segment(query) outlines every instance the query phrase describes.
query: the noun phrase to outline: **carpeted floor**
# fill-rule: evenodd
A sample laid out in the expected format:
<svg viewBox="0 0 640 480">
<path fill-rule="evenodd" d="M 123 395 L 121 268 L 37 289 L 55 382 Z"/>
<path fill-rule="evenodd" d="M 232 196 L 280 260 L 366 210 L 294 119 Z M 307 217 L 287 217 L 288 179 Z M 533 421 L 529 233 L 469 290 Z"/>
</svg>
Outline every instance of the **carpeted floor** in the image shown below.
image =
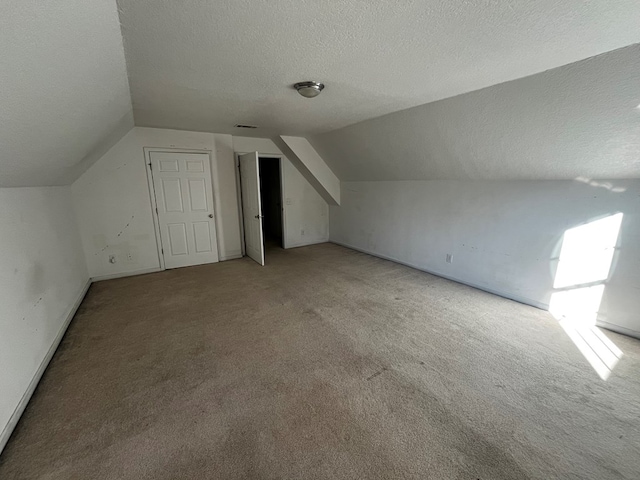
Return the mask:
<svg viewBox="0 0 640 480">
<path fill-rule="evenodd" d="M 607 382 L 601 380 L 549 313 L 332 244 L 269 252 L 265 268 L 245 259 L 93 284 L 0 460 L 0 478 L 85 479 L 510 479 L 640 479 L 640 341 L 606 332 L 625 354 Z"/>
</svg>

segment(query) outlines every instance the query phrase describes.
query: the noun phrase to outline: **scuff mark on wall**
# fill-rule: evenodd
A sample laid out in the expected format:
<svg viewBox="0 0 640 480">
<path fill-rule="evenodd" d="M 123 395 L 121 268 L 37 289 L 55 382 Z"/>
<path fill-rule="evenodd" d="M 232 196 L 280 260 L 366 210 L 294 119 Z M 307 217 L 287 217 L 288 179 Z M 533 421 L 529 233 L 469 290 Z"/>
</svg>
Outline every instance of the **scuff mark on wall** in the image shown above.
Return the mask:
<svg viewBox="0 0 640 480">
<path fill-rule="evenodd" d="M 108 245 L 106 245 L 98 252 L 93 255 L 96 256 L 102 253 L 107 249 L 108 249 L 110 245 L 106 244 Z"/>
<path fill-rule="evenodd" d="M 120 237 L 124 232 L 130 225 L 131 222 L 130 222 L 125 225 L 125 226 L 117 235 L 117 237 Z M 135 219 L 134 218 L 133 214 L 131 217 L 131 220 Z"/>
</svg>

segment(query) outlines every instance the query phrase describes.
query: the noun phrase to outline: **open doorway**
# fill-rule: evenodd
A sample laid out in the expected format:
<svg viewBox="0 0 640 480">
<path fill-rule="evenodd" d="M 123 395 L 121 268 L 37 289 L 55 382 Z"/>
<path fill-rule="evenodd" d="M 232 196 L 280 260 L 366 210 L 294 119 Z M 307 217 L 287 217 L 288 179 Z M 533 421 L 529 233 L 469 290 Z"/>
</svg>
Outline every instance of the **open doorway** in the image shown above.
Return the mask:
<svg viewBox="0 0 640 480">
<path fill-rule="evenodd" d="M 240 198 L 241 222 L 244 239 L 244 253 L 261 265 L 265 265 L 265 247 L 272 250 L 284 248 L 284 214 L 282 200 L 283 189 L 281 171 L 281 158 L 267 156 L 261 157 L 257 151 L 238 155 Z"/>
<path fill-rule="evenodd" d="M 281 162 L 280 158 L 259 157 L 260 194 L 262 221 L 263 237 L 265 252 L 277 248 L 283 248 L 283 214 L 282 195 Z"/>
</svg>

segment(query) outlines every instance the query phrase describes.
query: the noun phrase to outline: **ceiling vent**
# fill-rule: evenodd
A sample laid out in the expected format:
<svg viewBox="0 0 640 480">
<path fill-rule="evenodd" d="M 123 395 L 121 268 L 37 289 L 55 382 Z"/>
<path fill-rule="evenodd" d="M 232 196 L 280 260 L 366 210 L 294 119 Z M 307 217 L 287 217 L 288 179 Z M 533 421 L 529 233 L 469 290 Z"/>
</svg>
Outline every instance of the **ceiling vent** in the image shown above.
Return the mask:
<svg viewBox="0 0 640 480">
<path fill-rule="evenodd" d="M 258 128 L 258 127 L 254 125 L 236 124 L 235 127 L 238 128 L 250 129 L 254 129 Z"/>
</svg>

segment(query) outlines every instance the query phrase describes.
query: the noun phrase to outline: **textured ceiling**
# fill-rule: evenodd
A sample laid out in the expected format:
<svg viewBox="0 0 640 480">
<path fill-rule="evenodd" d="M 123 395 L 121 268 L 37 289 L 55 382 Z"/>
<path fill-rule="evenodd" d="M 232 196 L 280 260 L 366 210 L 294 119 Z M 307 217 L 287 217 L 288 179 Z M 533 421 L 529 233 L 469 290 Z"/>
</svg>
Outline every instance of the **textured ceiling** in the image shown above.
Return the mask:
<svg viewBox="0 0 640 480">
<path fill-rule="evenodd" d="M 96 155 L 90 153 L 104 150 L 133 124 L 122 40 L 115 1 L 96 0 L 16 1 L 3 1 L 0 19 L 0 166 L 0 186 L 60 185 L 72 182 Z"/>
<path fill-rule="evenodd" d="M 636 0 L 598 1 L 572 0 L 341 0 L 191 0 L 184 2 L 168 0 L 119 0 L 136 125 L 264 136 L 324 132 L 392 112 L 536 73 L 640 41 L 640 3 Z M 320 97 L 309 101 L 297 95 L 289 86 L 300 80 L 323 80 L 327 88 Z M 231 128 L 236 123 L 260 125 L 260 130 L 241 131 Z"/>
<path fill-rule="evenodd" d="M 128 83 L 116 0 L 59 0 L 55 2 L 9 1 L 5 3 L 0 21 L 0 186 L 69 184 L 133 125 L 131 97 L 137 125 L 262 136 L 318 134 L 418 105 L 535 73 L 640 41 L 640 3 L 635 0 L 589 2 L 582 0 L 445 0 L 389 2 L 385 0 L 187 0 L 119 0 L 128 68 Z M 344 166 L 346 152 L 362 151 L 344 130 L 338 130 L 341 150 L 325 148 L 335 169 L 348 177 L 404 178 L 417 171 L 423 176 L 480 177 L 488 175 L 481 165 L 448 172 L 447 165 L 428 172 L 419 151 L 398 169 Z M 324 81 L 328 87 L 320 97 L 307 101 L 289 87 L 295 82 L 309 79 Z M 535 175 L 566 177 L 576 169 L 534 170 Z M 402 128 L 389 127 L 402 135 L 426 135 L 401 119 Z M 629 162 L 607 157 L 621 175 L 628 175 Z M 495 176 L 526 176 L 525 170 L 512 171 L 498 169 Z M 234 130 L 235 123 L 258 124 L 259 130 Z M 619 151 L 636 154 L 635 147 L 618 143 Z M 478 146 L 477 158 L 489 157 Z M 363 140 L 372 135 L 355 129 Z M 621 141 L 618 135 L 606 145 Z M 613 66 L 627 72 L 622 64 Z"/>
<path fill-rule="evenodd" d="M 578 179 L 585 181 L 596 179 L 640 178 L 640 46 L 635 45 L 546 72 L 391 114 L 310 138 L 312 144 L 341 180 L 515 179 Z"/>
</svg>

